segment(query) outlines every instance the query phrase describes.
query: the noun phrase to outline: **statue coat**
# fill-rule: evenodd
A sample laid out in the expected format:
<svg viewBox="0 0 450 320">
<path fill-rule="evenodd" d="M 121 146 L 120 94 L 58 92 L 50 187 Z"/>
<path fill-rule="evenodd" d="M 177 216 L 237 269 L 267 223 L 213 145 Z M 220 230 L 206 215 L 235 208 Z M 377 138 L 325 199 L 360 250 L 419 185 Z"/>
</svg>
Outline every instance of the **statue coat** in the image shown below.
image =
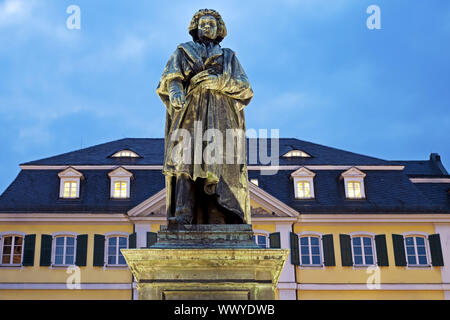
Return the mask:
<svg viewBox="0 0 450 320">
<path fill-rule="evenodd" d="M 165 149 L 163 173 L 166 177 L 166 204 L 168 218 L 174 215 L 174 193 L 175 175 L 182 173 L 188 174 L 194 182 L 197 178 L 205 179 L 205 192 L 209 194 L 214 193 L 219 204 L 230 211 L 240 216 L 245 223 L 250 223 L 250 201 L 248 187 L 244 108 L 251 100 L 253 93 L 247 77 L 236 56 L 232 50 L 212 44 L 208 47 L 200 43 L 191 41 L 179 45 L 169 60 L 165 68 L 156 91 L 162 100 L 166 107 Z M 189 153 L 190 164 L 178 160 L 174 161 L 173 155 L 179 153 L 178 140 L 171 139 L 172 135 L 178 129 L 183 129 L 190 133 L 192 148 L 181 151 Z M 168 85 L 173 80 L 179 80 L 182 84 L 186 99 L 184 107 L 180 110 L 174 108 L 170 103 Z M 192 85 L 190 81 L 192 77 L 205 70 L 218 76 L 218 86 L 216 90 L 207 89 L 200 83 Z M 227 129 L 241 129 L 240 143 L 235 144 L 233 149 L 234 163 L 229 161 L 231 155 L 226 146 Z M 223 153 L 212 152 L 216 159 L 213 163 L 204 163 L 203 152 L 210 142 L 223 145 Z M 209 129 L 219 130 L 222 134 L 223 140 L 213 134 L 204 141 L 203 134 Z M 202 145 L 200 153 L 195 151 Z"/>
</svg>

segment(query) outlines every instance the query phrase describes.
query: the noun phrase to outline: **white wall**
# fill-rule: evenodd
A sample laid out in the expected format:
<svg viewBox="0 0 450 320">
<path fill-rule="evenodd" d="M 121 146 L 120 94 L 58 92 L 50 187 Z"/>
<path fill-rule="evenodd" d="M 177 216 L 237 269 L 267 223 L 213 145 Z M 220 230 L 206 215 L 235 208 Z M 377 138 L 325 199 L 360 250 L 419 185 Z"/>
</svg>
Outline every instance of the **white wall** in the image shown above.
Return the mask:
<svg viewBox="0 0 450 320">
<path fill-rule="evenodd" d="M 280 277 L 278 285 L 279 293 L 279 300 L 296 300 L 296 286 L 297 288 L 295 277 L 295 266 L 291 264 L 290 253 L 287 260 Z M 290 233 L 292 230 L 292 223 L 280 224 L 277 223 L 276 228 L 276 232 L 280 232 L 281 246 L 282 249 L 290 249 Z"/>
<path fill-rule="evenodd" d="M 450 284 L 450 224 L 435 224 L 435 232 L 440 234 L 441 243 L 443 256 L 444 260 L 444 265 L 441 269 L 442 279 L 443 284 Z M 450 301 L 450 291 L 445 291 L 445 299 Z"/>
</svg>

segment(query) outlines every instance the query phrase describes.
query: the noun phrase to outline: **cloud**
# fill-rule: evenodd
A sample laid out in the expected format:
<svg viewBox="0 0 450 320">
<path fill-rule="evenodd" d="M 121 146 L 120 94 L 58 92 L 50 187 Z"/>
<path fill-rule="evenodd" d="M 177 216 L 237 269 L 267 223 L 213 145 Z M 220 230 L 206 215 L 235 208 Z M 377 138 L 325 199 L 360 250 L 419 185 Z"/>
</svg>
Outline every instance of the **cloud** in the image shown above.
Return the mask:
<svg viewBox="0 0 450 320">
<path fill-rule="evenodd" d="M 77 33 L 67 29 L 65 23 L 64 17 L 67 15 L 65 11 L 61 12 L 61 16 L 55 15 L 53 10 L 50 10 L 49 3 L 44 0 L 6 0 L 0 4 L 0 34 L 6 40 L 1 43 L 7 47 L 12 46 L 28 46 L 30 39 L 50 40 L 51 41 L 55 40 L 69 44 L 74 44 L 78 37 Z"/>
<path fill-rule="evenodd" d="M 0 4 L 0 27 L 12 25 L 16 25 L 22 22 L 26 19 L 30 17 L 32 8 L 36 1 L 31 1 L 26 2 L 22 0 L 7 0 Z"/>
</svg>

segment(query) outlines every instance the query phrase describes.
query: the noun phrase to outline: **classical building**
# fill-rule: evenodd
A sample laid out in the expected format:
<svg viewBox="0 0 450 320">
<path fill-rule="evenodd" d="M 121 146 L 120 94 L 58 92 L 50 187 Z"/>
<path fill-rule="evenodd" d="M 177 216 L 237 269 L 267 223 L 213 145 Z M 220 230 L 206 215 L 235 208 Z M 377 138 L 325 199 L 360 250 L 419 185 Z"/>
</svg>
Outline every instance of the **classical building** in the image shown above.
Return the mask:
<svg viewBox="0 0 450 320">
<path fill-rule="evenodd" d="M 252 209 L 252 224 L 257 244 L 262 247 L 287 248 L 292 252 L 280 278 L 277 295 L 281 299 L 450 299 L 450 177 L 436 154 L 431 154 L 428 161 L 387 161 L 295 139 L 279 139 L 279 165 L 274 167 L 263 163 L 249 164 L 250 193 Z M 132 276 L 120 252 L 120 248 L 144 248 L 153 244 L 160 226 L 166 223 L 164 178 L 162 171 L 164 139 L 123 139 L 72 152 L 22 164 L 20 173 L 0 197 L 0 299 L 136 299 L 136 291 Z"/>
</svg>

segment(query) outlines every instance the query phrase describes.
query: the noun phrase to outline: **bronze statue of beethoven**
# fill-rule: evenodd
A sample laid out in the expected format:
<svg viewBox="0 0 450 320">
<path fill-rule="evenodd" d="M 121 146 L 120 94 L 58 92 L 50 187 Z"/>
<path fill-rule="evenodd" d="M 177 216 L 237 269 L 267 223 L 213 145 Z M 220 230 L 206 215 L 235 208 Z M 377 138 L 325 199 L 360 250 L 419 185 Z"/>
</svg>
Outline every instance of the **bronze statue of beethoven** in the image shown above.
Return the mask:
<svg viewBox="0 0 450 320">
<path fill-rule="evenodd" d="M 239 129 L 245 133 L 244 107 L 248 105 L 253 95 L 248 79 L 234 52 L 227 48 L 221 48 L 220 43 L 227 34 L 224 22 L 217 10 L 203 9 L 194 14 L 188 29 L 193 41 L 180 44 L 170 58 L 165 68 L 156 91 L 166 106 L 165 152 L 163 172 L 166 178 L 167 215 L 169 224 L 229 224 L 250 223 L 250 201 L 248 189 L 248 178 L 246 160 L 245 135 L 243 148 L 234 152 L 242 152 L 244 161 L 240 163 L 226 163 L 227 150 L 223 144 L 224 152 L 216 155 L 220 161 L 209 162 L 199 158 L 203 154 L 195 151 L 197 147 L 204 147 L 206 142 L 202 135 L 209 129 L 214 129 L 221 133 L 224 141 L 228 129 Z M 192 149 L 177 149 L 180 140 L 174 139 L 174 133 L 180 131 L 189 133 Z M 179 161 L 183 157 L 182 152 L 189 152 L 189 161 Z M 226 143 L 214 135 L 209 138 L 217 143 Z"/>
</svg>

